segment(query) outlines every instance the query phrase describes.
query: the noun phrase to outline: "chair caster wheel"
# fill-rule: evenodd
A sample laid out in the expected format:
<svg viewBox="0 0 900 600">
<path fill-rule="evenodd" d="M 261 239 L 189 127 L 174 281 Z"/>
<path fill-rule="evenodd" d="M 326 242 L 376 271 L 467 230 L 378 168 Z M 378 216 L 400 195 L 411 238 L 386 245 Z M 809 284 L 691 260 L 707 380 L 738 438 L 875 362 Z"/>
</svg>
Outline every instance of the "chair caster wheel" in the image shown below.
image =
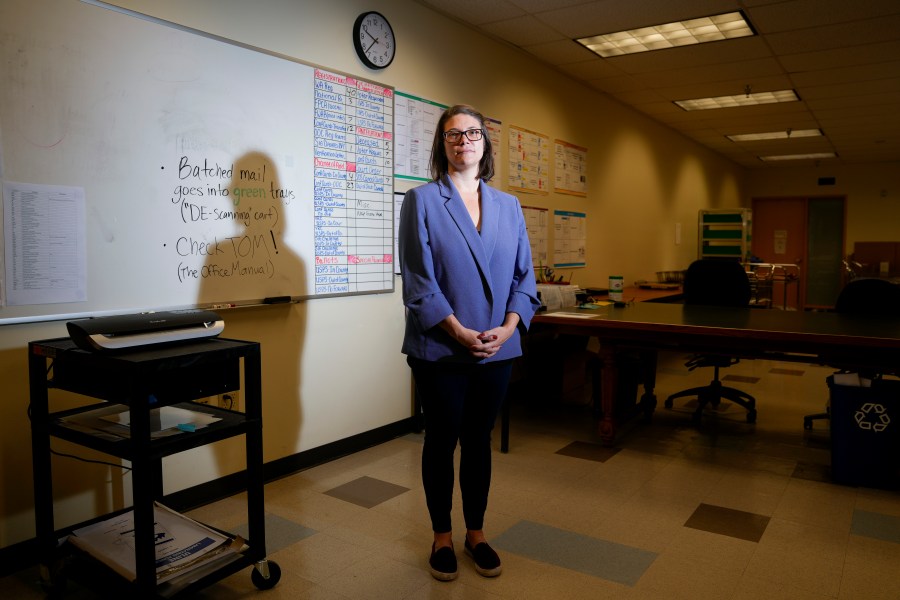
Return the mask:
<svg viewBox="0 0 900 600">
<path fill-rule="evenodd" d="M 753 410 L 748 411 L 746 418 L 747 422 L 752 424 L 756 422 L 757 415 L 757 411 L 755 409 L 751 409 Z"/>
<path fill-rule="evenodd" d="M 673 407 L 673 400 L 669 398 L 667 398 L 664 402 L 664 404 L 665 408 L 670 409 Z"/>
</svg>

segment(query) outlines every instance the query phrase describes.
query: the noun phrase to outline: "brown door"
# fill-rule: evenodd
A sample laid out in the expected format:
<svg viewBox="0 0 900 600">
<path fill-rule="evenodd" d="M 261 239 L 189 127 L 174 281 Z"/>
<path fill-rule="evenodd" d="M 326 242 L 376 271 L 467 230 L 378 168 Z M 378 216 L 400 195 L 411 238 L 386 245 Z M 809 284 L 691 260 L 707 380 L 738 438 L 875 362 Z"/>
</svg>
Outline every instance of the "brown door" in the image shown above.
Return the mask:
<svg viewBox="0 0 900 600">
<path fill-rule="evenodd" d="M 796 310 L 805 305 L 805 292 L 806 278 L 804 277 L 807 242 L 807 198 L 754 198 L 752 202 L 752 225 L 751 252 L 760 262 L 781 265 L 797 265 L 800 274 L 799 281 L 784 281 L 780 278 L 774 278 L 771 287 L 771 302 L 773 306 Z M 788 269 L 780 269 L 776 272 L 791 271 Z"/>
</svg>

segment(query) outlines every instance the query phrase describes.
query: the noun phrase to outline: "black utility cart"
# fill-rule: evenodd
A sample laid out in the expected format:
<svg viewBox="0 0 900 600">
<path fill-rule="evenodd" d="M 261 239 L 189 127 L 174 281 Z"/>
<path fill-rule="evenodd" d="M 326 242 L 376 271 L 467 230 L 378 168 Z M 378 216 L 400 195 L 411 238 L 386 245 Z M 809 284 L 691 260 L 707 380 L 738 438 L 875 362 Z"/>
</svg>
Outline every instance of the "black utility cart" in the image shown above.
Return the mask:
<svg viewBox="0 0 900 600">
<path fill-rule="evenodd" d="M 92 352 L 80 349 L 70 338 L 60 338 L 29 343 L 30 404 L 35 504 L 36 535 L 39 546 L 41 581 L 49 596 L 62 595 L 67 579 L 87 579 L 87 585 L 107 595 L 114 589 L 143 598 L 176 597 L 190 594 L 252 565 L 251 579 L 259 590 L 274 587 L 281 577 L 279 565 L 266 559 L 265 543 L 261 395 L 261 356 L 259 343 L 217 337 L 171 345 L 148 346 L 118 353 Z M 238 435 L 245 435 L 246 454 L 248 538 L 245 547 L 233 559 L 195 577 L 182 578 L 180 587 L 157 585 L 154 540 L 154 502 L 164 502 L 162 458 Z M 133 582 L 59 540 L 85 523 L 57 531 L 54 522 L 50 441 L 53 436 L 131 462 L 136 578 Z M 151 436 L 151 410 L 166 406 L 174 406 L 212 415 L 221 419 L 202 428 L 165 437 Z M 67 425 L 81 414 L 102 409 L 116 403 L 129 413 L 130 437 L 116 441 Z M 50 412 L 50 389 L 60 389 L 103 401 L 75 409 Z M 193 401 L 237 390 L 243 391 L 244 413 Z"/>
</svg>

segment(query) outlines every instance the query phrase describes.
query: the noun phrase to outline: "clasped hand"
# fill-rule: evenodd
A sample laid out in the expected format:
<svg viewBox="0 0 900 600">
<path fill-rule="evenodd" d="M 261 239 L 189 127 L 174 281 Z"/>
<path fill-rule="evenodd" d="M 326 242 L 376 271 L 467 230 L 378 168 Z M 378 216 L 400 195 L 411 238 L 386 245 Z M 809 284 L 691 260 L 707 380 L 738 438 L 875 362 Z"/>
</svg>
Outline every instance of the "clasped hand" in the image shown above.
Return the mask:
<svg viewBox="0 0 900 600">
<path fill-rule="evenodd" d="M 465 347 L 471 355 L 477 358 L 489 358 L 495 355 L 501 349 L 503 344 L 512 336 L 519 321 L 517 313 L 507 313 L 504 323 L 497 327 L 481 332 L 464 327 L 452 313 L 439 324 L 447 332 L 459 343 Z"/>
<path fill-rule="evenodd" d="M 467 329 L 464 338 L 459 341 L 464 344 L 472 356 L 479 358 L 489 358 L 495 355 L 501 349 L 503 344 L 511 337 L 511 332 L 502 326 L 482 332 Z"/>
</svg>

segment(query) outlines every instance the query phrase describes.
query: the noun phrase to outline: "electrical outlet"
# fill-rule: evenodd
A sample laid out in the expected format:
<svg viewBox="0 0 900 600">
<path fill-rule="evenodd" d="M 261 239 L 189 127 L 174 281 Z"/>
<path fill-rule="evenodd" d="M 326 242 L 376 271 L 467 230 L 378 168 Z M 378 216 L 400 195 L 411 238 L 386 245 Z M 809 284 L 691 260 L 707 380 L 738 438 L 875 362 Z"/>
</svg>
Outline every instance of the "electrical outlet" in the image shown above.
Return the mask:
<svg viewBox="0 0 900 600">
<path fill-rule="evenodd" d="M 218 395 L 218 403 L 219 407 L 240 412 L 241 407 L 240 398 L 240 391 L 233 391 Z"/>
</svg>

